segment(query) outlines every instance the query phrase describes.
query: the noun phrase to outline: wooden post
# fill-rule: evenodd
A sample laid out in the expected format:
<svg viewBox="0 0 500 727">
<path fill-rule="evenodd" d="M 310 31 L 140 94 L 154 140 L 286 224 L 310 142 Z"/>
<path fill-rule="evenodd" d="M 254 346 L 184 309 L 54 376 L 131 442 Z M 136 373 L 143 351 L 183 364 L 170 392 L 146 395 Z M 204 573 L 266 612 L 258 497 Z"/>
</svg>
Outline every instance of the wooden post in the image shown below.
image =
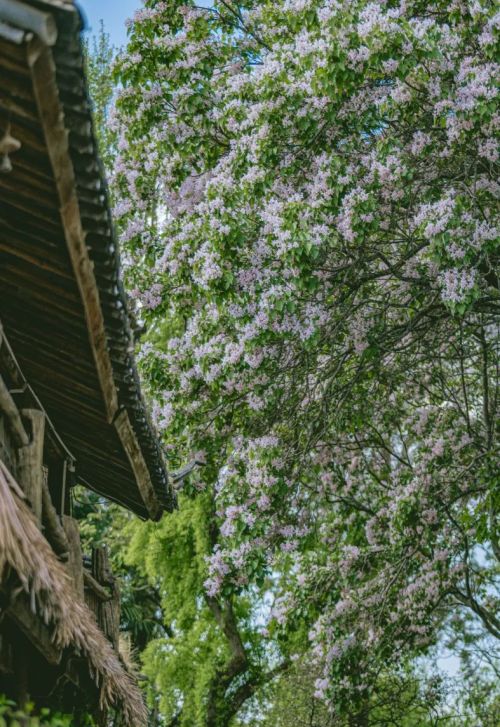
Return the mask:
<svg viewBox="0 0 500 727">
<path fill-rule="evenodd" d="M 70 549 L 67 536 L 52 501 L 48 484 L 43 477 L 42 482 L 42 521 L 46 536 L 53 549 L 60 559 L 67 560 Z"/>
<path fill-rule="evenodd" d="M 120 596 L 117 582 L 112 573 L 109 563 L 107 551 L 103 548 L 95 548 L 92 554 L 92 574 L 97 582 L 110 587 L 112 594 L 111 600 L 99 602 L 97 611 L 99 626 L 118 652 L 119 640 L 120 602 Z"/>
<path fill-rule="evenodd" d="M 18 447 L 23 447 L 29 445 L 29 438 L 22 423 L 18 410 L 2 377 L 0 375 L 0 410 L 7 419 L 14 444 Z"/>
<path fill-rule="evenodd" d="M 69 545 L 69 555 L 66 567 L 72 578 L 79 597 L 83 602 L 84 594 L 84 585 L 83 562 L 79 530 L 77 520 L 69 516 L 63 516 L 63 525 Z"/>
<path fill-rule="evenodd" d="M 43 412 L 35 409 L 25 409 L 21 411 L 22 418 L 29 423 L 31 431 L 31 438 L 29 444 L 18 449 L 18 461 L 17 465 L 18 481 L 30 503 L 39 525 L 41 525 L 42 515 L 43 469 L 43 456 L 45 421 L 45 416 Z"/>
</svg>

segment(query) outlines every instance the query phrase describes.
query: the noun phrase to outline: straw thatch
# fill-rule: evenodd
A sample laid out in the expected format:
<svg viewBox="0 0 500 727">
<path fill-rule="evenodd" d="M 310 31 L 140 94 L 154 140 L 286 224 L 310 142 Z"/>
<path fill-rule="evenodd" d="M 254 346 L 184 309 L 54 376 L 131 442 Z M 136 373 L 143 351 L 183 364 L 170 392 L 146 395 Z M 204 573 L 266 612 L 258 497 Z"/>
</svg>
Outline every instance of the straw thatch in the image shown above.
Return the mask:
<svg viewBox="0 0 500 727">
<path fill-rule="evenodd" d="M 3 462 L 0 459 L 0 585 L 7 573 L 15 572 L 38 614 L 52 628 L 54 644 L 59 648 L 70 648 L 84 655 L 88 662 L 90 671 L 100 690 L 100 707 L 104 710 L 114 706 L 122 712 L 127 727 L 140 727 L 146 724 L 147 714 L 140 690 L 131 675 L 127 673 L 111 645 L 98 627 L 90 610 L 78 597 L 71 578 L 38 528 L 21 489 Z"/>
</svg>

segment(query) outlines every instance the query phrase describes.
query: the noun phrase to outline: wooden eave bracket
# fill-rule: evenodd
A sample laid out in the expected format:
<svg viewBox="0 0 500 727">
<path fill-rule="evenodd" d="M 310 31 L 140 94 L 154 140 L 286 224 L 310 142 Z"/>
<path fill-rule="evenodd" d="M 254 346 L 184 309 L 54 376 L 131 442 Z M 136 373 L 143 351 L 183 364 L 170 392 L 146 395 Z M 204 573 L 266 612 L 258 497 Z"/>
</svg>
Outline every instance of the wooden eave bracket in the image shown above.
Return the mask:
<svg viewBox="0 0 500 727">
<path fill-rule="evenodd" d="M 136 436 L 131 424 L 127 411 L 123 408 L 115 418 L 114 424 L 127 454 L 131 466 L 136 478 L 143 500 L 152 520 L 158 520 L 161 516 L 162 512 L 162 508 L 156 496 L 151 480 L 149 472 Z"/>
</svg>

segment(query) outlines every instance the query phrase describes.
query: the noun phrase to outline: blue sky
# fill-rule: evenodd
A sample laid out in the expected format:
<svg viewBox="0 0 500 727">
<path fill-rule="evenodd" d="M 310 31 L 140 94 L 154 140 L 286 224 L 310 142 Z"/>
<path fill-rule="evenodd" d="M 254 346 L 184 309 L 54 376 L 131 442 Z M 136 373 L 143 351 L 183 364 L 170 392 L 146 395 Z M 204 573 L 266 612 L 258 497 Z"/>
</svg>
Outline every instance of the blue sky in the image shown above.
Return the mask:
<svg viewBox="0 0 500 727">
<path fill-rule="evenodd" d="M 84 12 L 87 20 L 88 29 L 91 34 L 98 30 L 101 18 L 104 22 L 106 32 L 110 35 L 112 43 L 117 46 L 124 44 L 127 37 L 125 23 L 126 19 L 131 17 L 135 11 L 143 6 L 142 0 L 76 0 L 77 3 Z M 203 6 L 208 6 L 212 5 L 212 0 L 199 0 L 198 5 Z"/>
<path fill-rule="evenodd" d="M 104 21 L 106 31 L 110 34 L 113 45 L 122 45 L 126 40 L 126 32 L 125 23 L 126 19 L 132 16 L 134 11 L 143 6 L 142 0 L 76 0 L 81 9 L 83 9 L 89 27 L 90 33 L 96 32 L 99 27 L 99 23 L 101 19 Z"/>
</svg>

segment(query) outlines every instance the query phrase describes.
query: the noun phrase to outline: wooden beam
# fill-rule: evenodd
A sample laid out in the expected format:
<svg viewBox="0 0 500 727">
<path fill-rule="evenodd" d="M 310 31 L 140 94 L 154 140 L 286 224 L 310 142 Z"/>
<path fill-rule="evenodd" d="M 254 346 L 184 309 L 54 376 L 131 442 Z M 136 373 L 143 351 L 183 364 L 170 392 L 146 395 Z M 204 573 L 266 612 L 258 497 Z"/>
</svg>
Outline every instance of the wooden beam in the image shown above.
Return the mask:
<svg viewBox="0 0 500 727">
<path fill-rule="evenodd" d="M 44 532 L 46 538 L 59 558 L 66 561 L 69 557 L 70 547 L 66 533 L 60 520 L 52 501 L 47 481 L 43 477 L 42 486 L 42 520 Z"/>
<path fill-rule="evenodd" d="M 4 39 L 12 43 L 19 45 L 24 41 L 25 36 L 25 32 L 5 23 L 0 21 L 0 38 Z"/>
<path fill-rule="evenodd" d="M 29 438 L 23 425 L 20 414 L 10 393 L 2 377 L 0 375 L 0 411 L 5 417 L 8 423 L 13 441 L 16 447 L 26 447 L 29 443 Z"/>
<path fill-rule="evenodd" d="M 108 421 L 111 423 L 118 409 L 118 401 L 109 352 L 98 288 L 95 278 L 82 227 L 74 173 L 69 151 L 68 132 L 64 124 L 64 113 L 60 103 L 55 76 L 56 68 L 50 49 L 34 41 L 28 44 L 27 59 L 31 69 L 34 93 L 38 107 L 48 153 L 55 177 L 59 200 L 61 218 L 73 270 L 85 311 L 88 334 L 105 403 Z"/>
<path fill-rule="evenodd" d="M 100 627 L 105 635 L 111 641 L 117 653 L 119 646 L 120 604 L 120 595 L 117 582 L 112 573 L 109 561 L 108 551 L 104 548 L 94 548 L 92 552 L 92 574 L 98 584 L 106 583 L 110 585 L 111 598 L 99 602 L 95 612 L 99 627 Z"/>
<path fill-rule="evenodd" d="M 99 601 L 104 602 L 110 601 L 113 597 L 111 593 L 94 578 L 89 571 L 84 568 L 83 571 L 83 577 L 84 585 L 85 589 L 90 590 L 97 597 Z"/>
<path fill-rule="evenodd" d="M 157 499 L 151 480 L 148 468 L 145 461 L 134 431 L 131 425 L 127 411 L 123 408 L 116 418 L 114 424 L 122 442 L 135 476 L 142 498 L 152 520 L 157 520 L 161 517 L 162 509 Z"/>
<path fill-rule="evenodd" d="M 0 4 L 0 20 L 4 21 L 11 25 L 26 31 L 31 31 L 37 35 L 43 42 L 50 46 L 54 45 L 57 39 L 57 27 L 53 16 L 49 13 L 44 12 L 14 0 L 2 0 Z"/>
<path fill-rule="evenodd" d="M 12 674 L 13 670 L 13 651 L 11 642 L 6 638 L 5 634 L 0 633 L 0 674 Z"/>
<path fill-rule="evenodd" d="M 47 147 L 54 173 L 60 202 L 60 212 L 68 250 L 84 308 L 90 343 L 103 396 L 108 422 L 115 426 L 136 478 L 139 491 L 151 518 L 158 519 L 161 515 L 162 507 L 156 496 L 148 469 L 126 411 L 119 411 L 118 397 L 109 350 L 99 292 L 83 231 L 75 181 L 75 175 L 70 155 L 67 130 L 64 124 L 64 113 L 60 103 L 55 76 L 56 69 L 51 50 L 34 41 L 28 44 L 27 58 L 32 74 L 34 92 L 39 110 Z"/>
</svg>

